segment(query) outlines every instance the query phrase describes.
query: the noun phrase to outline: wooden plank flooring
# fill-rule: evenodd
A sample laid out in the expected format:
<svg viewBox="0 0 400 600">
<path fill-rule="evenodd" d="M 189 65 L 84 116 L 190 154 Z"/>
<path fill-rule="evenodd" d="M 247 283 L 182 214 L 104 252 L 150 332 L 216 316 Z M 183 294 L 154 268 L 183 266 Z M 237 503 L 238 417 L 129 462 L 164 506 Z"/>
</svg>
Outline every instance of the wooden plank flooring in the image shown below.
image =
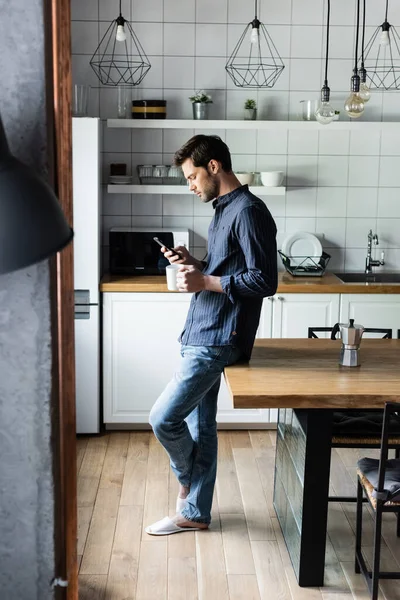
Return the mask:
<svg viewBox="0 0 400 600">
<path fill-rule="evenodd" d="M 210 531 L 185 533 L 163 538 L 146 535 L 144 526 L 174 512 L 177 484 L 170 470 L 167 455 L 150 432 L 112 433 L 97 437 L 80 437 L 77 442 L 79 531 L 78 552 L 80 563 L 80 600 L 370 600 L 362 576 L 354 574 L 355 504 L 329 504 L 328 533 L 326 555 L 325 586 L 321 588 L 299 588 L 272 504 L 275 433 L 270 431 L 220 431 L 219 438 L 218 476 L 212 511 L 213 521 Z M 355 493 L 355 462 L 361 456 L 377 456 L 377 450 L 353 450 L 341 449 L 332 451 L 331 492 L 342 495 Z M 382 568 L 400 571 L 400 539 L 396 537 L 394 515 L 385 515 Z M 369 508 L 364 508 L 365 552 L 368 561 L 372 558 L 372 518 Z M 383 581 L 379 600 L 400 600 L 400 586 L 398 581 Z"/>
</svg>

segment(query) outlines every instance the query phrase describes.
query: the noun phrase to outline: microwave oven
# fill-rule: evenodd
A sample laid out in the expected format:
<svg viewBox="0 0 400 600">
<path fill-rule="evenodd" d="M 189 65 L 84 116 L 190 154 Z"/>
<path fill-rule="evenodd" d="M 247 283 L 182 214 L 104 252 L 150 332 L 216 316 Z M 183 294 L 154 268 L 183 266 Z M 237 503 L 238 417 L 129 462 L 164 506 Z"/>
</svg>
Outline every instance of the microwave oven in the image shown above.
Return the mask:
<svg viewBox="0 0 400 600">
<path fill-rule="evenodd" d="M 153 228 L 138 228 L 120 227 L 109 229 L 109 266 L 111 274 L 128 275 L 165 275 L 165 268 L 170 262 L 164 257 L 159 245 L 152 238 L 157 237 L 169 247 L 184 246 L 189 249 L 189 229 Z"/>
</svg>

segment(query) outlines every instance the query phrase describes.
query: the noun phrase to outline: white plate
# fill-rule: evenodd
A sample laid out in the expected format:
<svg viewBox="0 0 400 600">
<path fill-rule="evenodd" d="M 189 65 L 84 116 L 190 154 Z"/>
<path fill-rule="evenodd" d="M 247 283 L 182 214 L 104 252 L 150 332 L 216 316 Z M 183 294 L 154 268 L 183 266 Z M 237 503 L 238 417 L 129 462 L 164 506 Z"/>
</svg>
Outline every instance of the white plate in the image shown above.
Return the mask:
<svg viewBox="0 0 400 600">
<path fill-rule="evenodd" d="M 132 181 L 132 176 L 109 176 L 109 183 L 114 184 L 130 184 Z"/>
<path fill-rule="evenodd" d="M 290 258 L 291 265 L 296 266 L 300 265 L 305 266 L 315 265 L 313 261 L 307 261 L 303 262 L 306 257 L 311 256 L 317 265 L 318 263 L 323 251 L 321 243 L 315 235 L 305 232 L 296 232 L 285 238 L 282 244 L 282 251 L 286 256 Z"/>
</svg>

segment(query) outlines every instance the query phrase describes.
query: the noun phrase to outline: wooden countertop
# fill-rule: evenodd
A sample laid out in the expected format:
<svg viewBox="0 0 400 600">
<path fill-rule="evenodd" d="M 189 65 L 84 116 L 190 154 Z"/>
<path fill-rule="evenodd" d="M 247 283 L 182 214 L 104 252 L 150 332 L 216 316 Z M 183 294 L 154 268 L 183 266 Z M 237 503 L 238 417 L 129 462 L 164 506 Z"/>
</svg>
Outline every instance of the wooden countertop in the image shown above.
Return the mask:
<svg viewBox="0 0 400 600">
<path fill-rule="evenodd" d="M 285 271 L 279 272 L 277 293 L 329 293 L 380 294 L 400 294 L 400 284 L 364 283 L 344 283 L 332 273 L 327 273 L 322 277 L 312 277 L 308 278 L 300 277 L 294 277 Z M 105 274 L 100 283 L 100 292 L 146 292 L 153 293 L 168 292 L 166 281 L 164 276 L 125 276 Z"/>
<path fill-rule="evenodd" d="M 250 362 L 230 366 L 225 369 L 225 378 L 233 400 L 234 408 L 383 408 L 385 401 L 400 402 L 400 340 L 365 339 L 361 341 L 360 358 L 361 366 L 352 368 L 343 367 L 338 364 L 341 342 L 324 339 L 257 339 Z"/>
</svg>

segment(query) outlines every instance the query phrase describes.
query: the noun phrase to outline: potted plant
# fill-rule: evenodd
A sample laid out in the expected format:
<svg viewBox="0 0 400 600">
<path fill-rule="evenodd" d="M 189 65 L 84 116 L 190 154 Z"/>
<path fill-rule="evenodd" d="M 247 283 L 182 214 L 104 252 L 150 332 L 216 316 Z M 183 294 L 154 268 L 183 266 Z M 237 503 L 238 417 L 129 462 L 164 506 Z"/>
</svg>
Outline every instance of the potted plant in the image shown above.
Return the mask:
<svg viewBox="0 0 400 600">
<path fill-rule="evenodd" d="M 200 90 L 194 95 L 189 98 L 192 103 L 193 109 L 193 118 L 197 120 L 202 120 L 208 118 L 208 105 L 213 102 L 211 95 L 207 94 L 204 90 Z"/>
<path fill-rule="evenodd" d="M 339 110 L 336 110 L 334 111 L 335 115 L 333 119 L 334 120 L 339 120 L 340 112 Z"/>
<path fill-rule="evenodd" d="M 245 101 L 244 108 L 244 119 L 247 120 L 254 120 L 256 119 L 257 111 L 256 101 L 253 99 L 248 99 Z"/>
</svg>

